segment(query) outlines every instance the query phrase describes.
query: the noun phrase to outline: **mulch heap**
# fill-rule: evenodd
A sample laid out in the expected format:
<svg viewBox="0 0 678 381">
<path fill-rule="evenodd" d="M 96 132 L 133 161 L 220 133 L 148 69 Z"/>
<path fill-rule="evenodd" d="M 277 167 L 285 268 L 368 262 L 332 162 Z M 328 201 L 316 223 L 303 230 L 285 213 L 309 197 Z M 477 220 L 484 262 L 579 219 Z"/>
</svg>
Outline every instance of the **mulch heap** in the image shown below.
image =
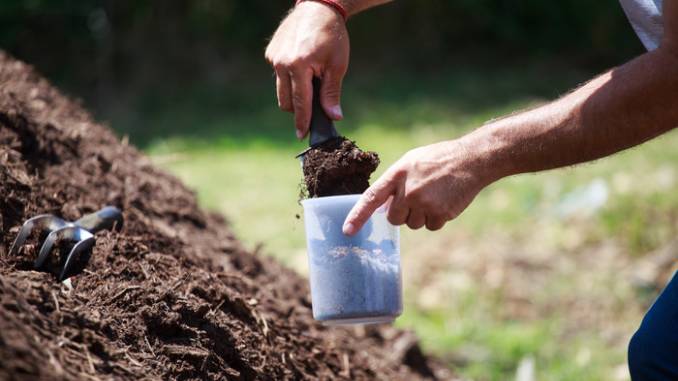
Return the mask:
<svg viewBox="0 0 678 381">
<path fill-rule="evenodd" d="M 100 380 L 109 379 L 232 379 L 382 379 L 387 380 L 450 379 L 450 373 L 421 352 L 414 334 L 389 327 L 367 328 L 326 328 L 312 320 L 307 281 L 269 257 L 249 253 L 231 233 L 223 217 L 200 210 L 194 194 L 177 179 L 153 167 L 149 159 L 98 123 L 78 104 L 65 97 L 27 65 L 0 52 L 0 379 Z M 72 221 L 105 205 L 115 205 L 124 211 L 125 225 L 120 233 L 101 232 L 97 236 L 97 243 L 86 271 L 72 279 L 72 289 L 58 282 L 53 274 L 33 271 L 31 265 L 36 253 L 35 245 L 29 245 L 17 256 L 9 257 L 8 250 L 25 218 L 48 212 Z"/>
</svg>

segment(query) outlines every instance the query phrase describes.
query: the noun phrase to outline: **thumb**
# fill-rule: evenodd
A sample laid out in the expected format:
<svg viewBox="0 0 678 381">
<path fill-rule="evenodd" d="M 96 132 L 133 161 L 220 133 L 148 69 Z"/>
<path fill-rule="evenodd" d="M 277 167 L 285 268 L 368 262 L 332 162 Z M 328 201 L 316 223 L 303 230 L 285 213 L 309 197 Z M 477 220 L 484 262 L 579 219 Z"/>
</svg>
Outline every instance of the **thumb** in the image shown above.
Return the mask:
<svg viewBox="0 0 678 381">
<path fill-rule="evenodd" d="M 333 120 L 339 120 L 343 119 L 343 113 L 340 104 L 340 100 L 343 76 L 344 75 L 340 72 L 329 70 L 323 74 L 320 95 L 321 103 L 326 114 Z"/>
</svg>

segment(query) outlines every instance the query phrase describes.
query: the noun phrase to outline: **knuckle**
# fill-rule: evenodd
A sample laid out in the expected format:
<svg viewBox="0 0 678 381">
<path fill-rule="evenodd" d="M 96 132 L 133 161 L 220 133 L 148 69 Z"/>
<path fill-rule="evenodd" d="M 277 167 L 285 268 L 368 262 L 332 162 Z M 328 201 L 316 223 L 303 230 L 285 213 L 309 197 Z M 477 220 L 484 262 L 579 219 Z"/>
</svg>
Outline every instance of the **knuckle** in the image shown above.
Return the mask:
<svg viewBox="0 0 678 381">
<path fill-rule="evenodd" d="M 297 73 L 298 74 L 302 72 L 304 68 L 305 68 L 309 65 L 306 64 L 307 60 L 301 57 L 297 56 L 285 60 L 283 64 L 285 68 L 286 69 L 293 73 Z"/>
<path fill-rule="evenodd" d="M 292 102 L 296 110 L 299 111 L 305 110 L 305 98 L 300 93 L 296 92 L 292 95 Z"/>
<path fill-rule="evenodd" d="M 290 58 L 290 64 L 295 67 L 299 67 L 306 66 L 307 62 L 309 62 L 308 56 L 309 55 L 301 53 L 303 54 L 298 54 Z"/>
<path fill-rule="evenodd" d="M 313 53 L 314 52 L 305 50 L 298 53 L 294 56 L 293 61 L 298 64 L 305 64 L 313 61 Z"/>
<path fill-rule="evenodd" d="M 333 86 L 328 86 L 325 90 L 324 92 L 324 96 L 327 97 L 334 99 L 338 99 L 340 95 L 340 89 L 337 87 Z"/>
<path fill-rule="evenodd" d="M 366 204 L 370 205 L 374 204 L 377 200 L 377 195 L 376 191 L 372 188 L 369 188 L 364 192 L 363 197 L 364 199 Z"/>
<path fill-rule="evenodd" d="M 300 62 L 296 57 L 286 56 L 285 56 L 278 59 L 277 63 L 281 69 L 285 70 L 292 71 L 296 68 L 298 68 L 302 62 Z"/>
<path fill-rule="evenodd" d="M 407 176 L 407 171 L 405 167 L 399 164 L 395 164 L 397 165 L 393 167 L 393 169 L 391 177 L 393 180 L 401 180 L 406 178 Z"/>
</svg>

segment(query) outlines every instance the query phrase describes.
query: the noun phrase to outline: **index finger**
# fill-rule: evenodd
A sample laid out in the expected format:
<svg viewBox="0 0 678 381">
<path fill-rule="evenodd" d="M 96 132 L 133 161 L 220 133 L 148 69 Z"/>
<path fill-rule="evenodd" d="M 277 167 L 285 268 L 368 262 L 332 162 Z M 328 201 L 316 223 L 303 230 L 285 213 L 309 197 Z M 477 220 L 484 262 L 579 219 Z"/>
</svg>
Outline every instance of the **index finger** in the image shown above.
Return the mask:
<svg viewBox="0 0 678 381">
<path fill-rule="evenodd" d="M 292 100 L 295 116 L 295 124 L 297 132 L 297 137 L 300 139 L 307 135 L 310 124 L 311 116 L 311 110 L 313 91 L 312 83 L 313 71 L 309 69 L 305 71 L 295 71 L 291 72 L 292 92 Z"/>
<path fill-rule="evenodd" d="M 395 191 L 396 187 L 396 182 L 388 173 L 383 175 L 370 187 L 365 191 L 349 213 L 343 225 L 343 232 L 347 235 L 353 235 L 357 233 L 367 221 L 377 208 L 384 204 Z"/>
</svg>

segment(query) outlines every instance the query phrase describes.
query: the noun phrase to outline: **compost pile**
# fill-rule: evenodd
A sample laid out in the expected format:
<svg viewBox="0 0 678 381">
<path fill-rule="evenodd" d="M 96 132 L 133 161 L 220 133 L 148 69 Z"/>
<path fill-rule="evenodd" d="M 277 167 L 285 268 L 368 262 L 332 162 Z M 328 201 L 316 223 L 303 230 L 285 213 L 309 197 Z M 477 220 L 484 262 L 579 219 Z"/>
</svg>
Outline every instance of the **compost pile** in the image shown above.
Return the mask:
<svg viewBox="0 0 678 381">
<path fill-rule="evenodd" d="M 379 165 L 379 156 L 374 152 L 364 152 L 354 142 L 343 137 L 338 137 L 311 149 L 304 156 L 303 169 L 305 186 L 309 197 L 321 197 L 352 194 L 362 194 L 369 186 L 369 178 Z"/>
<path fill-rule="evenodd" d="M 376 328 L 328 329 L 312 321 L 307 281 L 268 257 L 246 251 L 230 232 L 224 218 L 199 210 L 194 194 L 173 177 L 153 167 L 147 158 L 95 122 L 81 106 L 61 95 L 29 66 L 0 53 L 0 288 L 0 379 L 233 379 L 418 379 L 451 377 L 435 361 L 422 354 L 413 334 L 387 327 Z M 72 221 L 105 205 L 114 205 L 123 210 L 125 223 L 121 233 L 98 232 L 97 243 L 86 271 L 71 279 L 72 287 L 58 282 L 53 274 L 31 270 L 36 248 L 28 247 L 13 258 L 7 252 L 22 222 L 32 216 L 48 212 Z"/>
</svg>

